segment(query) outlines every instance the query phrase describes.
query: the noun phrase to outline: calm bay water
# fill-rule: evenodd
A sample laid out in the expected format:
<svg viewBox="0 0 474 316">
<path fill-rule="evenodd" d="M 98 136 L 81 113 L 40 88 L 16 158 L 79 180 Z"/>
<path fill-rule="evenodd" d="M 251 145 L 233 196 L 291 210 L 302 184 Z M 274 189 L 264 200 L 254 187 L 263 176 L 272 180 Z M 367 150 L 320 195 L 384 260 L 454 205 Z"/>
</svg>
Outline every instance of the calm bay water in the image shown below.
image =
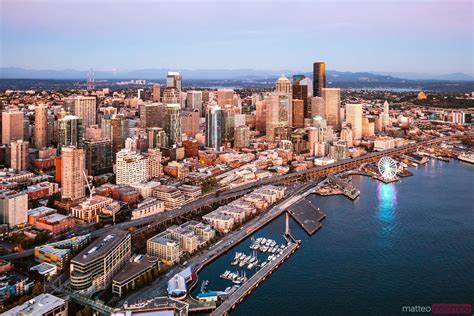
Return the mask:
<svg viewBox="0 0 474 316">
<path fill-rule="evenodd" d="M 301 248 L 264 282 L 233 311 L 233 315 L 402 315 L 402 307 L 415 305 L 426 306 L 436 303 L 474 303 L 474 166 L 456 161 L 447 163 L 432 160 L 427 165 L 412 169 L 415 175 L 393 184 L 383 184 L 366 177 L 353 177 L 353 183 L 361 190 L 361 195 L 355 202 L 341 196 L 323 197 L 313 195 L 308 198 L 328 215 L 321 230 L 311 237 L 307 236 L 295 222 L 291 223 L 292 234 L 303 242 Z M 210 281 L 208 290 L 222 290 L 231 285 L 229 281 L 222 280 L 217 276 L 227 269 L 234 271 L 238 269 L 229 265 L 236 251 L 243 251 L 249 254 L 250 238 L 202 271 L 199 277 Z M 284 218 L 280 217 L 255 235 L 269 237 L 283 242 Z"/>
</svg>

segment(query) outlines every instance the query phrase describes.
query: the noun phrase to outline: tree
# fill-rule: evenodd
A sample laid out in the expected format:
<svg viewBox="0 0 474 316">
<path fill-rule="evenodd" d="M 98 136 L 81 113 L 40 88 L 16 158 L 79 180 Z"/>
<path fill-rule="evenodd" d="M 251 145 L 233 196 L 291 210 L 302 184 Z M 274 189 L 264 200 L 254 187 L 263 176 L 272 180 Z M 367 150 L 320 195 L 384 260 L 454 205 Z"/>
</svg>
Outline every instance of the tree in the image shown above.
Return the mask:
<svg viewBox="0 0 474 316">
<path fill-rule="evenodd" d="M 43 293 L 43 284 L 40 282 L 36 282 L 33 288 L 33 291 L 32 292 L 34 296 L 36 296 L 42 293 Z"/>
<path fill-rule="evenodd" d="M 35 237 L 34 242 L 37 246 L 38 245 L 44 244 L 46 241 L 50 239 L 50 237 L 49 233 L 45 232 L 41 232 Z"/>
</svg>

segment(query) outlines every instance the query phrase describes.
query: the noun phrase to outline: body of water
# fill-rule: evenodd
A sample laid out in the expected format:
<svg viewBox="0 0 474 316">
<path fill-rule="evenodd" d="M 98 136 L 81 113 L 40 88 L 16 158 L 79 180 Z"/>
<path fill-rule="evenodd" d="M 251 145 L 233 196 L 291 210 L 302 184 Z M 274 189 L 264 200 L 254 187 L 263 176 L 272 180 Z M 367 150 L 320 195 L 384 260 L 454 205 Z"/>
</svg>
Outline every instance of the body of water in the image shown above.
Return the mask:
<svg viewBox="0 0 474 316">
<path fill-rule="evenodd" d="M 448 163 L 432 160 L 427 165 L 412 169 L 415 175 L 391 184 L 386 184 L 361 176 L 353 177 L 353 184 L 361 190 L 361 196 L 353 202 L 343 196 L 321 197 L 314 194 L 308 198 L 328 215 L 321 230 L 311 237 L 305 234 L 295 222 L 291 223 L 292 234 L 303 242 L 301 248 L 264 282 L 233 311 L 233 315 L 394 315 L 402 314 L 402 306 L 430 306 L 437 303 L 448 303 L 473 304 L 474 293 L 474 166 L 456 161 Z M 250 239 L 248 239 L 207 267 L 199 274 L 200 280 L 210 280 L 208 290 L 222 290 L 233 284 L 218 277 L 225 270 L 239 270 L 230 264 L 236 251 L 243 251 L 250 255 Z M 280 217 L 259 231 L 255 236 L 270 237 L 283 243 L 284 217 Z"/>
</svg>

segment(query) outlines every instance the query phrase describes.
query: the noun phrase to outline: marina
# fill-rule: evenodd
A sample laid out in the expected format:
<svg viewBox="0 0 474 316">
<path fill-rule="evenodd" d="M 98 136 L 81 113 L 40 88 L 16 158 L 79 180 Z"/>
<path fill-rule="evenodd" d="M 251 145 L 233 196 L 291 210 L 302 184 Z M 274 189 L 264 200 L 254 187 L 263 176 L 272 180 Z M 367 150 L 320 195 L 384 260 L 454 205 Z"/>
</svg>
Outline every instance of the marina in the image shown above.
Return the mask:
<svg viewBox="0 0 474 316">
<path fill-rule="evenodd" d="M 289 243 L 287 247 L 279 254 L 275 258 L 271 260 L 253 275 L 243 285 L 238 288 L 223 301 L 211 314 L 212 316 L 228 315 L 230 311 L 236 307 L 238 303 L 242 302 L 244 298 L 248 295 L 255 289 L 270 275 L 288 258 L 300 247 L 300 241 Z"/>
</svg>

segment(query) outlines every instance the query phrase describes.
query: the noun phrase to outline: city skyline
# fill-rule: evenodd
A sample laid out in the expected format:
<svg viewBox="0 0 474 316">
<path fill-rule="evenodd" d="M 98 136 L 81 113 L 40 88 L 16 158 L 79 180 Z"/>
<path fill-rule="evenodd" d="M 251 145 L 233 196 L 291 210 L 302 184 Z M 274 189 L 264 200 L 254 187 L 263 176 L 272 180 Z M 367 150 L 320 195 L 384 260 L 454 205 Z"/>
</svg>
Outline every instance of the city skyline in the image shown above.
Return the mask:
<svg viewBox="0 0 474 316">
<path fill-rule="evenodd" d="M 402 6 L 389 2 L 370 2 L 340 1 L 333 3 L 327 1 L 286 3 L 262 1 L 251 3 L 247 1 L 231 2 L 210 2 L 180 1 L 173 3 L 158 1 L 139 1 L 137 5 L 124 2 L 95 1 L 61 3 L 55 0 L 33 1 L 2 1 L 1 26 L 2 39 L 0 67 L 20 67 L 30 69 L 90 69 L 113 71 L 156 68 L 195 69 L 288 69 L 304 72 L 315 57 L 328 61 L 328 68 L 344 71 L 389 72 L 415 72 L 432 74 L 461 73 L 473 74 L 472 57 L 472 3 L 468 1 L 425 1 L 407 2 Z"/>
<path fill-rule="evenodd" d="M 473 251 L 474 157 L 473 0 L 175 0 L 0 0 L 0 315 L 5 316 L 32 315 L 77 316 L 102 315 L 282 315 L 404 315 L 408 313 L 471 314 L 474 289 Z"/>
</svg>

